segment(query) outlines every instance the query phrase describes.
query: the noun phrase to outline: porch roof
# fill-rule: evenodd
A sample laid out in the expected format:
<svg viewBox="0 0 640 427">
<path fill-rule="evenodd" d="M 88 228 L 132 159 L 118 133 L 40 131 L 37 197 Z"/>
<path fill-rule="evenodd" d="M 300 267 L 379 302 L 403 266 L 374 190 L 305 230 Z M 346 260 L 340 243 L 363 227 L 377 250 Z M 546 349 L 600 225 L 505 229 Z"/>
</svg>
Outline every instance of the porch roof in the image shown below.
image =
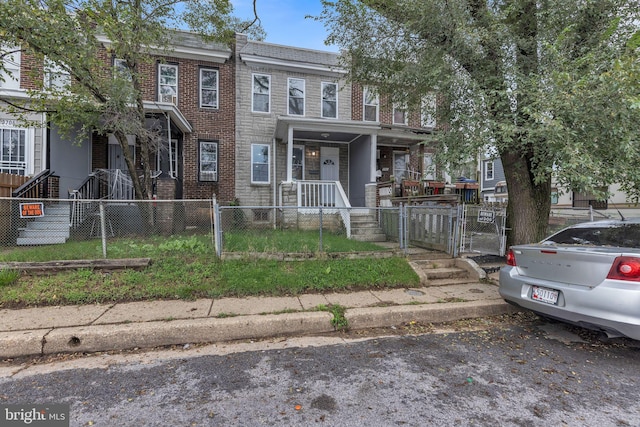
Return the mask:
<svg viewBox="0 0 640 427">
<path fill-rule="evenodd" d="M 288 128 L 293 127 L 293 138 L 297 140 L 339 143 L 349 144 L 364 135 L 377 135 L 377 145 L 406 147 L 425 140 L 431 132 L 426 130 L 395 126 L 382 125 L 378 122 L 348 120 L 344 121 L 330 119 L 284 116 L 278 116 L 275 134 L 275 138 L 284 141 L 288 139 Z"/>
<path fill-rule="evenodd" d="M 148 101 L 144 101 L 143 104 L 146 113 L 157 113 L 168 114 L 171 121 L 173 123 L 185 134 L 193 132 L 192 126 L 180 111 L 174 103 Z"/>
</svg>

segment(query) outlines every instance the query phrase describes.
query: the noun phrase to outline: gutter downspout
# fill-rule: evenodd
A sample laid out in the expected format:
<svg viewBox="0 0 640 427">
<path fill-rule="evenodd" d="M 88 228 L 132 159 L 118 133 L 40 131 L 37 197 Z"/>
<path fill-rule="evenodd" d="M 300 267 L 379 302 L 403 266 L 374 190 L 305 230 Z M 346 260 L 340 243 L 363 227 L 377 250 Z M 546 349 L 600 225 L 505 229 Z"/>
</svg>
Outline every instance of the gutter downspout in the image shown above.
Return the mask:
<svg viewBox="0 0 640 427">
<path fill-rule="evenodd" d="M 273 169 L 272 192 L 272 205 L 274 206 L 273 217 L 273 227 L 275 230 L 277 225 L 276 220 L 277 208 L 276 210 L 277 202 L 277 192 L 278 186 L 276 181 L 277 179 L 277 169 L 276 140 L 275 136 L 272 140 L 272 153 Z"/>
</svg>

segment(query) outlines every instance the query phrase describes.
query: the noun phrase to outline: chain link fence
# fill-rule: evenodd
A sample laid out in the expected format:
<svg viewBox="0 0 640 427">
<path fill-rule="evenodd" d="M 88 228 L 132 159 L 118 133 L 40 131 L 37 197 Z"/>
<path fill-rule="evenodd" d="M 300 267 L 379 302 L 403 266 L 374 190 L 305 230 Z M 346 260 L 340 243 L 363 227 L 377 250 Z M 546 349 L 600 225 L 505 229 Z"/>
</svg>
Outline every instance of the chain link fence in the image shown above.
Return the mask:
<svg viewBox="0 0 640 427">
<path fill-rule="evenodd" d="M 139 243 L 158 244 L 164 241 L 170 236 L 196 236 L 213 250 L 213 200 L 164 200 L 140 201 L 69 199 L 40 199 L 0 198 L 0 246 L 9 247 L 36 246 L 69 243 L 77 241 L 102 240 L 105 256 L 109 243 L 119 239 L 134 239 Z"/>
<path fill-rule="evenodd" d="M 477 253 L 504 256 L 506 251 L 506 208 L 497 206 L 485 205 L 473 205 L 465 204 L 460 211 L 460 253 Z"/>
</svg>

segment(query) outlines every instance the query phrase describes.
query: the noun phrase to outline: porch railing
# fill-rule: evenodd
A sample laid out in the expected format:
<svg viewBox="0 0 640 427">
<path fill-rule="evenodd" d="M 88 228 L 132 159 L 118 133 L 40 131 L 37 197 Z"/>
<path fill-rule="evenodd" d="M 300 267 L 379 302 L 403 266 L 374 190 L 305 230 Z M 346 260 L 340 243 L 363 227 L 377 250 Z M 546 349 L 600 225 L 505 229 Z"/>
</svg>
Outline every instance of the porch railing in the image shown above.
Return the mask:
<svg viewBox="0 0 640 427">
<path fill-rule="evenodd" d="M 46 169 L 34 176 L 18 188 L 12 193 L 12 197 L 17 198 L 49 198 L 50 194 L 50 185 L 49 178 L 53 175 L 53 171 Z"/>
<path fill-rule="evenodd" d="M 339 181 L 306 181 L 302 180 L 297 182 L 298 187 L 297 192 L 298 202 L 298 206 L 312 208 L 351 208 L 350 203 Z M 351 238 L 350 214 L 349 209 L 337 209 L 342 219 L 346 229 L 347 237 Z"/>
</svg>

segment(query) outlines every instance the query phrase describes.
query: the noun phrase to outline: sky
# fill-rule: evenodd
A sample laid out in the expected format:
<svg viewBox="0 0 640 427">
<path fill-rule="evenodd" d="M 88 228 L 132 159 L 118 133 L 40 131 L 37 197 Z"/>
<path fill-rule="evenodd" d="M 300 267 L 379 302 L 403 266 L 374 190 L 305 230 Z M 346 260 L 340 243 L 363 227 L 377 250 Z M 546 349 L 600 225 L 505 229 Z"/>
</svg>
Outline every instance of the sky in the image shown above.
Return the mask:
<svg viewBox="0 0 640 427">
<path fill-rule="evenodd" d="M 306 15 L 318 16 L 322 9 L 320 0 L 257 0 L 257 11 L 263 27 L 267 33 L 265 42 L 297 47 L 327 51 L 338 52 L 338 47 L 323 45 L 326 37 L 326 31 L 323 24 L 310 19 L 305 19 Z M 253 0 L 231 0 L 234 7 L 234 15 L 244 19 L 253 17 Z"/>
</svg>

